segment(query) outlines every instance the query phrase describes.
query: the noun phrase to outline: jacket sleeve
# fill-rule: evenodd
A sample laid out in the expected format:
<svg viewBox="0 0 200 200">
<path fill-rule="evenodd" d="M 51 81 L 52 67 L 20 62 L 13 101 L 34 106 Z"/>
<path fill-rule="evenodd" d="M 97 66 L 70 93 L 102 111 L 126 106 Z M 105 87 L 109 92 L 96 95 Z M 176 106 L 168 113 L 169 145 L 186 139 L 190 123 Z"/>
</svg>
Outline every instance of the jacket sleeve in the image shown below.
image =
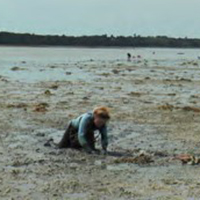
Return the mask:
<svg viewBox="0 0 200 200">
<path fill-rule="evenodd" d="M 101 144 L 103 149 L 107 149 L 108 143 L 107 128 L 107 126 L 105 126 L 100 130 L 101 136 Z"/>
<path fill-rule="evenodd" d="M 80 122 L 78 132 L 78 138 L 80 145 L 84 148 L 89 151 L 92 150 L 90 147 L 86 138 L 87 129 L 90 122 L 90 117 L 86 115 L 84 116 L 83 116 Z"/>
</svg>

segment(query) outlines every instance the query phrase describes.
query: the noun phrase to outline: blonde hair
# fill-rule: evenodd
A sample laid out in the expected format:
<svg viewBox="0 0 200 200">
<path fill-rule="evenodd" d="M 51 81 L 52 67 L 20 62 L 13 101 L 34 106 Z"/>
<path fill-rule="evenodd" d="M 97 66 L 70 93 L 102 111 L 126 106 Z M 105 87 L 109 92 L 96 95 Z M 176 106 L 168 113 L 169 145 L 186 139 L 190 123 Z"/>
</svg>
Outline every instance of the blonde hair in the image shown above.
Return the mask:
<svg viewBox="0 0 200 200">
<path fill-rule="evenodd" d="M 96 107 L 93 111 L 93 114 L 101 118 L 109 120 L 110 118 L 110 109 L 108 107 L 102 106 L 98 106 L 100 107 Z"/>
</svg>

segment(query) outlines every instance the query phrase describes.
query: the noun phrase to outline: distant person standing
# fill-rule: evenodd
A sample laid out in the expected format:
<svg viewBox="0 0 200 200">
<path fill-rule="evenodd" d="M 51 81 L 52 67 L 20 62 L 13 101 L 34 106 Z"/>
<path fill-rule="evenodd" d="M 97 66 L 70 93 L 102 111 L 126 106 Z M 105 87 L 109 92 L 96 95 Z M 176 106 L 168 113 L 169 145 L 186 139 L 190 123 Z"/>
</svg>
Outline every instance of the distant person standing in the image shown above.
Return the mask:
<svg viewBox="0 0 200 200">
<path fill-rule="evenodd" d="M 129 53 L 127 53 L 127 59 L 130 63 L 131 59 L 131 54 Z"/>
</svg>

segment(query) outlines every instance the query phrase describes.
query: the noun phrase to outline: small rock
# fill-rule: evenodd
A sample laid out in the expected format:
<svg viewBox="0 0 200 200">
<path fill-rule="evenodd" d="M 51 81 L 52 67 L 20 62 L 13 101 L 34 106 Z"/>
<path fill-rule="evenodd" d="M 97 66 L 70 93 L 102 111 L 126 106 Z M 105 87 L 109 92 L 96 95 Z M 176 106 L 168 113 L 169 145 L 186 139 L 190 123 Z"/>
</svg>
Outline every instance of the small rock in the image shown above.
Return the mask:
<svg viewBox="0 0 200 200">
<path fill-rule="evenodd" d="M 18 67 L 14 67 L 10 69 L 13 71 L 16 71 L 23 70 L 23 68 Z"/>
<path fill-rule="evenodd" d="M 54 85 L 50 86 L 50 89 L 54 89 L 54 90 L 58 89 L 59 86 L 56 84 L 52 84 Z"/>
<path fill-rule="evenodd" d="M 89 100 L 89 97 L 85 96 L 84 98 L 83 96 L 83 100 Z"/>
<path fill-rule="evenodd" d="M 114 69 L 111 71 L 115 74 L 119 74 L 120 71 L 116 69 Z"/>
<path fill-rule="evenodd" d="M 45 144 L 44 142 L 44 146 L 47 147 L 51 147 L 51 142 L 52 144 L 53 140 L 51 137 Z"/>
<path fill-rule="evenodd" d="M 52 95 L 52 94 L 50 90 L 46 90 L 44 93 L 44 94 L 49 96 Z"/>
<path fill-rule="evenodd" d="M 40 137 L 44 137 L 45 135 L 45 133 L 37 133 L 36 136 Z"/>
</svg>

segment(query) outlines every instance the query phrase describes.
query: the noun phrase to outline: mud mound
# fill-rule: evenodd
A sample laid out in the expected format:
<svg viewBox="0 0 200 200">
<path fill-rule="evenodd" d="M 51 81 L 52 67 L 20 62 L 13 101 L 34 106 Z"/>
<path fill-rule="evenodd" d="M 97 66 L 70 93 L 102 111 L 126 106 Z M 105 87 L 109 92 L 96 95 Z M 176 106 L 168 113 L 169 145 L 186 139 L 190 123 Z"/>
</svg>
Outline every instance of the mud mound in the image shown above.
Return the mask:
<svg viewBox="0 0 200 200">
<path fill-rule="evenodd" d="M 141 165 L 149 164 L 153 162 L 154 162 L 153 157 L 151 155 L 145 154 L 141 154 L 139 155 L 138 155 L 134 157 L 126 157 L 118 158 L 114 160 L 114 163 L 131 163 Z"/>
<path fill-rule="evenodd" d="M 49 110 L 47 109 L 49 106 L 49 104 L 45 103 L 38 103 L 40 104 L 36 104 L 34 110 L 32 111 L 37 112 L 46 112 Z"/>
</svg>

